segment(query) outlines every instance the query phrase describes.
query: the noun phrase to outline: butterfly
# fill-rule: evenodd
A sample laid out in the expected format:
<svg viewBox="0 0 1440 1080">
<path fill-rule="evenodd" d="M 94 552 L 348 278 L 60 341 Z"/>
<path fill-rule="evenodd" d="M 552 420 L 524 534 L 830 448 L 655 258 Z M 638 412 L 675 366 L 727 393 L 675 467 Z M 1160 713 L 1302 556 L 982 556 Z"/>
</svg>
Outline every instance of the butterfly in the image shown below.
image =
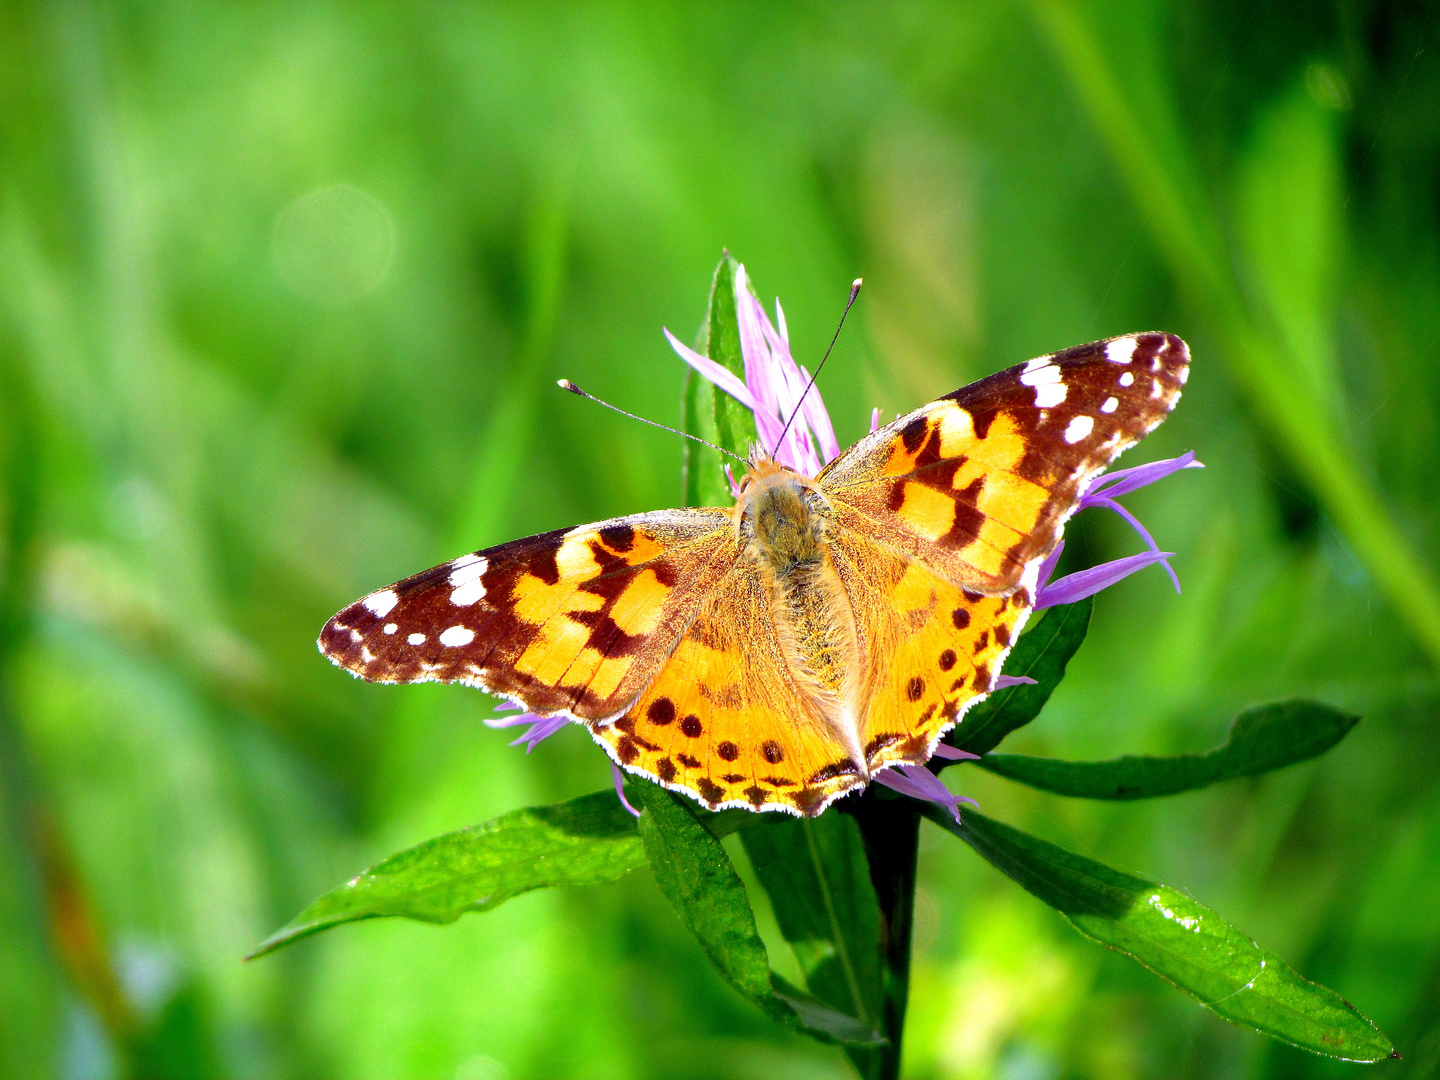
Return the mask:
<svg viewBox="0 0 1440 1080">
<path fill-rule="evenodd" d="M 536 535 L 459 557 L 365 596 L 328 620 L 318 641 L 321 653 L 353 674 L 376 683 L 459 682 L 513 699 L 540 716 L 563 715 L 583 724 L 618 765 L 717 809 L 731 807 L 813 816 L 887 766 L 927 762 L 943 735 L 989 693 L 1035 601 L 1038 573 L 1091 480 L 1160 423 L 1177 401 L 1188 374 L 1189 349 L 1176 335 L 1143 332 L 1075 347 L 1004 370 L 938 399 L 861 439 L 810 478 L 753 451 L 734 506 L 655 511 Z"/>
</svg>

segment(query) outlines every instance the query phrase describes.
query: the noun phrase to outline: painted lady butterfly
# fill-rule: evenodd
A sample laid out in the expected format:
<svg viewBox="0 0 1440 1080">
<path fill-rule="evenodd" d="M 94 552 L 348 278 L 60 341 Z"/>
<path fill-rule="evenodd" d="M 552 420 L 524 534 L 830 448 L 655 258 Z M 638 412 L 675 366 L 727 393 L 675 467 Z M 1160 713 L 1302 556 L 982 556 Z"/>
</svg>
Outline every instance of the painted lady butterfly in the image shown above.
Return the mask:
<svg viewBox="0 0 1440 1080">
<path fill-rule="evenodd" d="M 377 682 L 458 681 L 515 699 L 535 714 L 568 716 L 583 724 L 619 765 L 716 808 L 733 806 L 813 815 L 887 766 L 928 761 L 943 734 L 990 690 L 1033 604 L 1037 572 L 1091 479 L 1159 424 L 1174 406 L 1188 373 L 1189 349 L 1173 334 L 1145 333 L 1079 346 L 995 374 L 948 395 L 863 438 L 810 478 L 756 453 L 734 506 L 660 511 L 550 532 L 469 554 L 366 596 L 331 618 L 318 641 L 323 655 L 360 677 Z"/>
</svg>

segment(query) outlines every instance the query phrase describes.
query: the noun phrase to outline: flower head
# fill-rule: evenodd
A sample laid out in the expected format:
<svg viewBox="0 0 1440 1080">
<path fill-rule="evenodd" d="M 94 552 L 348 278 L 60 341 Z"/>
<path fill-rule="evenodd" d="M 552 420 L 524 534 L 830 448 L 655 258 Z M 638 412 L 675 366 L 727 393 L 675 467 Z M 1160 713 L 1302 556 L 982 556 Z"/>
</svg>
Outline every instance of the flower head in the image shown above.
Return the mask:
<svg viewBox="0 0 1440 1080">
<path fill-rule="evenodd" d="M 703 376 L 753 412 L 761 448 L 778 463 L 811 477 L 840 452 L 834 430 L 818 388 L 810 386 L 810 373 L 796 364 L 791 354 L 785 318 L 778 297 L 775 304 L 776 322 L 772 324 L 758 300 L 752 295 L 743 265 L 735 267 L 734 288 L 745 379 L 743 383 L 728 369 L 686 347 L 666 329 L 665 334 L 677 354 Z M 784 427 L 799 403 L 799 411 L 787 431 Z"/>
</svg>

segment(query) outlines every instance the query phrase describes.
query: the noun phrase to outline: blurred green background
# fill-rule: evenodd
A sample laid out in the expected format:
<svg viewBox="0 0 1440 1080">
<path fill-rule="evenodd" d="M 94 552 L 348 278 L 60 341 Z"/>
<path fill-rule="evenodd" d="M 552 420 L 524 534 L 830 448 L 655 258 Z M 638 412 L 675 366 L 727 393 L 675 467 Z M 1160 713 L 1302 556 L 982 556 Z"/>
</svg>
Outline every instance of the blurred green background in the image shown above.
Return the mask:
<svg viewBox="0 0 1440 1080">
<path fill-rule="evenodd" d="M 946 774 L 994 816 L 1188 890 L 1380 1023 L 1406 1057 L 1374 1068 L 1388 1077 L 1440 1076 L 1440 744 L 1436 732 L 1440 613 L 1433 578 L 1440 525 L 1440 12 L 1433 3 L 978 2 L 965 5 L 49 3 L 0 5 L 0 557 L 0 784 L 0 1073 L 7 1077 L 708 1078 L 845 1076 L 840 1053 L 782 1033 L 724 987 L 643 873 L 611 889 L 531 894 L 446 928 L 383 921 L 345 928 L 248 966 L 239 958 L 310 899 L 382 856 L 449 828 L 608 785 L 605 757 L 573 728 L 528 756 L 482 725 L 490 699 L 467 689 L 360 685 L 319 659 L 312 641 L 326 616 L 364 592 L 445 558 L 525 533 L 675 503 L 680 493 L 680 441 L 559 393 L 559 375 L 659 421 L 678 422 L 683 370 L 659 331 L 695 334 L 722 245 L 744 260 L 765 301 L 781 295 L 798 354 L 814 363 L 857 275 L 868 284 L 822 384 L 843 445 L 865 430 L 872 405 L 893 414 L 1036 354 L 1128 330 L 1170 329 L 1191 341 L 1195 374 L 1177 414 L 1125 464 L 1194 449 L 1207 464 L 1129 500 L 1177 562 L 1183 597 L 1152 570 L 1101 596 L 1091 637 L 1046 713 L 1006 749 L 1081 758 L 1208 748 L 1242 705 L 1305 693 L 1364 714 L 1358 731 L 1322 761 L 1158 803 L 1091 805 L 1044 796 L 970 769 Z M 1354 1072 L 1230 1027 L 1131 963 L 1092 945 L 950 838 L 925 833 L 906 1075 L 918 1078 L 1337 1076 Z M 1067 561 L 1078 566 L 1138 550 L 1121 523 L 1092 512 L 1072 523 Z"/>
</svg>

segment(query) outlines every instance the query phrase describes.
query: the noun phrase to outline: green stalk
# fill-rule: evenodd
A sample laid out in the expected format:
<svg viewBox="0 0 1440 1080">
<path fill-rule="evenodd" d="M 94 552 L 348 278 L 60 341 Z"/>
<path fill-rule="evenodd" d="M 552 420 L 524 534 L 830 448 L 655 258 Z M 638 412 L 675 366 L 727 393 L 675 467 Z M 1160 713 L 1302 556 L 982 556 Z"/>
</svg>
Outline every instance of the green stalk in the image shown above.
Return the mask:
<svg viewBox="0 0 1440 1080">
<path fill-rule="evenodd" d="M 920 819 L 919 804 L 911 800 L 876 797 L 873 789 L 867 789 L 862 796 L 842 801 L 836 807 L 851 814 L 859 825 L 881 914 L 881 949 L 884 966 L 884 996 L 879 1028 L 889 1042 L 880 1048 L 847 1047 L 847 1053 L 863 1080 L 899 1080 L 901 1065 L 904 1028 L 907 1009 Z"/>
<path fill-rule="evenodd" d="M 1107 144 L 1141 214 L 1189 302 L 1208 321 L 1236 381 L 1295 468 L 1305 480 L 1435 665 L 1440 668 L 1440 589 L 1433 574 L 1409 546 L 1378 491 L 1360 471 L 1328 409 L 1294 373 L 1300 368 L 1271 322 L 1252 313 L 1223 254 L 1221 235 L 1203 208 L 1183 193 L 1196 190 L 1183 161 L 1161 156 L 1115 78 L 1096 39 L 1077 6 L 1069 0 L 1032 0 L 1037 22 L 1067 70 L 1081 100 Z"/>
</svg>

